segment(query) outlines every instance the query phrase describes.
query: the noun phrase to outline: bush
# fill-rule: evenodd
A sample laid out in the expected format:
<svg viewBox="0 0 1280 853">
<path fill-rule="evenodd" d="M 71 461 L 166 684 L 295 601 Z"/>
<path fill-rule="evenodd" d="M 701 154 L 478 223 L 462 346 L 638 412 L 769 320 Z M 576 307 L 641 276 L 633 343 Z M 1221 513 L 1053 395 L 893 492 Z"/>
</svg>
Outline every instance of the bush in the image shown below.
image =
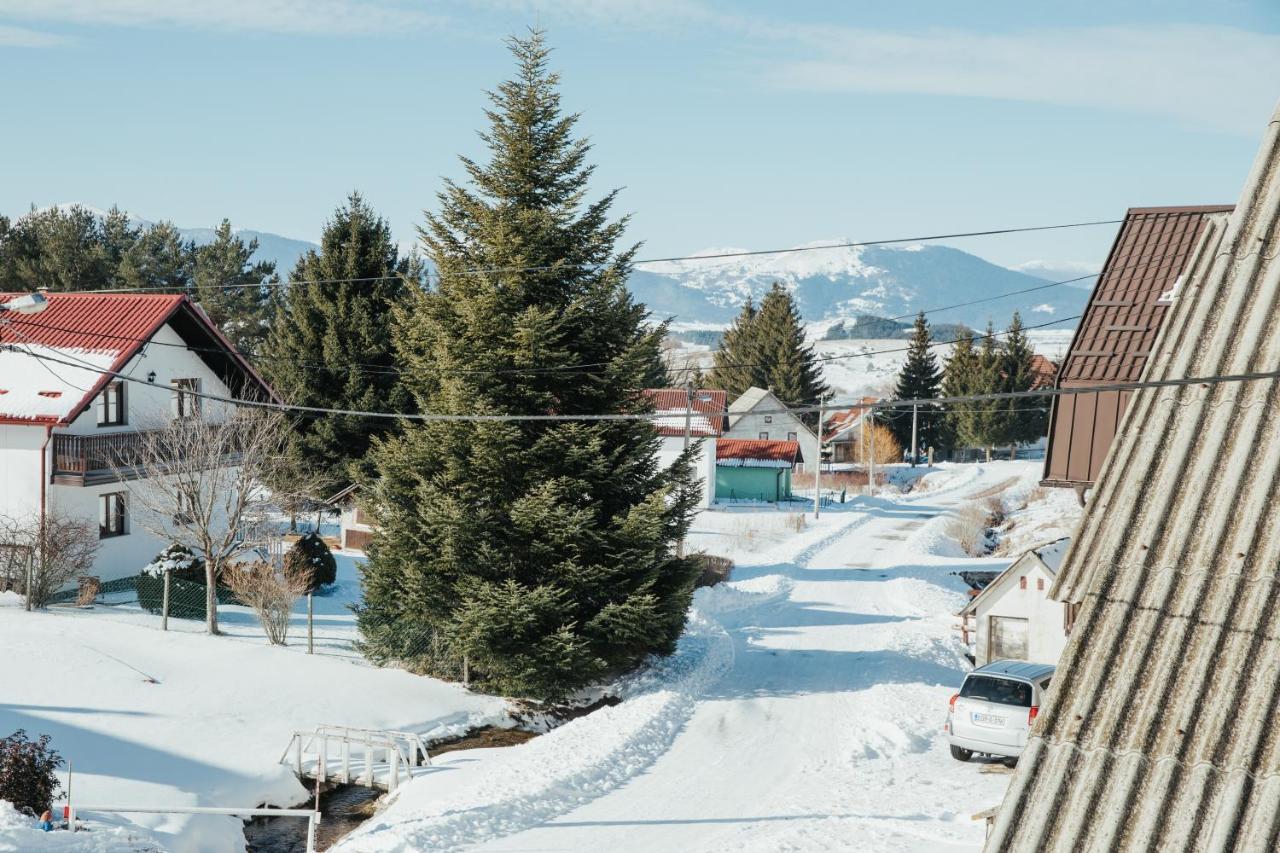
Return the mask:
<svg viewBox="0 0 1280 853">
<path fill-rule="evenodd" d="M 225 575 L 227 584 L 238 599 L 253 608 L 270 643 L 277 645 L 285 645 L 293 606 L 297 599 L 307 593 L 312 576 L 310 571 L 291 569 L 287 565 L 281 573 L 268 563 L 257 562 L 253 563 L 235 563 L 228 566 Z"/>
<path fill-rule="evenodd" d="M 64 763 L 59 753 L 49 747 L 50 737 L 42 734 L 36 741 L 27 740 L 25 731 L 21 729 L 0 741 L 0 800 L 9 800 L 16 808 L 34 816 L 52 808 L 53 799 L 61 790 L 55 771 Z"/>
<path fill-rule="evenodd" d="M 136 588 L 139 605 L 156 615 L 162 613 L 164 577 L 165 571 L 169 571 L 171 579 L 169 617 L 204 620 L 206 616 L 205 561 L 181 544 L 172 543 L 138 574 Z M 217 591 L 218 604 L 239 604 L 240 602 L 230 590 L 219 584 Z"/>
<path fill-rule="evenodd" d="M 288 575 L 302 577 L 304 572 L 310 572 L 310 586 L 308 591 L 314 592 L 324 586 L 333 584 L 336 580 L 336 561 L 324 540 L 314 531 L 301 536 L 285 556 L 285 570 Z"/>
<path fill-rule="evenodd" d="M 734 565 L 732 560 L 725 557 L 699 552 L 689 556 L 699 567 L 700 572 L 695 584 L 695 588 L 714 586 L 719 583 L 728 580 Z"/>
</svg>

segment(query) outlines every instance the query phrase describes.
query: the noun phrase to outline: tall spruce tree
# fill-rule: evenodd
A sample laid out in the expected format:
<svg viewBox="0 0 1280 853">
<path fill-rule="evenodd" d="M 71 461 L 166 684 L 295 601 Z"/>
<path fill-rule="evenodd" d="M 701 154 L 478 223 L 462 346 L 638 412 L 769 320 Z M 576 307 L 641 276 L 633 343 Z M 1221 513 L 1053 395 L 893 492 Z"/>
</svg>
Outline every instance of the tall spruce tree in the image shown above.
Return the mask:
<svg viewBox="0 0 1280 853">
<path fill-rule="evenodd" d="M 319 251 L 310 251 L 296 262 L 290 284 L 279 301 L 269 336 L 263 347 L 263 368 L 274 388 L 295 405 L 346 409 L 406 411 L 412 404 L 398 377 L 391 338 L 390 314 L 405 298 L 405 276 L 410 275 L 410 259 L 400 259 L 389 225 L 353 192 L 325 226 Z M 340 415 L 327 415 L 300 420 L 290 443 L 293 481 L 314 498 L 324 499 L 352 479 L 351 465 L 364 457 L 374 436 L 384 434 L 394 426 L 391 421 Z"/>
<path fill-rule="evenodd" d="M 1010 392 L 1031 390 L 1036 378 L 1034 364 L 1035 352 L 1028 339 L 1019 313 L 1015 311 L 1001 349 L 1002 367 L 1002 390 Z M 1009 399 L 1004 405 L 1003 443 L 1010 445 L 1011 458 L 1015 456 L 1017 444 L 1033 442 L 1044 436 L 1047 429 L 1047 414 L 1044 410 L 1046 398 L 1025 397 Z"/>
<path fill-rule="evenodd" d="M 896 399 L 921 399 L 938 397 L 942 382 L 942 373 L 933 350 L 932 332 L 923 312 L 916 316 L 906 359 L 898 377 L 895 393 Z M 949 431 L 946 427 L 946 420 L 940 408 L 922 404 L 918 410 L 917 427 L 917 448 L 922 452 L 930 446 L 940 450 L 949 446 Z M 913 411 L 909 408 L 893 409 L 888 415 L 888 425 L 898 443 L 905 449 L 912 447 Z"/>
<path fill-rule="evenodd" d="M 822 380 L 821 368 L 812 346 L 807 344 L 801 317 L 792 294 L 776 281 L 762 300 L 758 311 L 749 300 L 728 332 L 717 354 L 709 381 L 712 387 L 723 389 L 733 398 L 753 386 L 768 388 L 785 404 L 795 406 L 812 405 L 830 389 Z M 816 414 L 810 413 L 802 417 L 810 424 L 816 423 Z"/>
<path fill-rule="evenodd" d="M 1003 370 L 1005 365 L 1001 346 L 997 342 L 993 323 L 989 321 L 977 352 L 977 365 L 973 384 L 969 393 L 976 395 L 997 393 L 1004 390 Z M 968 403 L 972 408 L 972 432 L 976 445 L 984 449 L 987 461 L 991 460 L 993 447 L 1004 442 L 1007 436 L 1007 410 L 1000 400 L 987 400 Z"/>
<path fill-rule="evenodd" d="M 943 372 L 942 393 L 943 397 L 958 397 L 972 394 L 979 385 L 979 370 L 978 355 L 971 332 L 966 327 L 959 332 Z M 969 447 L 978 445 L 975 410 L 970 404 L 962 402 L 945 405 L 948 430 L 954 445 Z"/>
<path fill-rule="evenodd" d="M 649 653 L 671 653 L 682 630 L 696 572 L 693 561 L 675 556 L 672 548 L 687 528 L 697 497 L 687 460 L 664 471 L 656 463 L 658 438 L 647 421 L 445 421 L 405 424 L 399 434 L 377 443 L 371 456 L 378 476 L 366 483 L 365 498 L 380 522 L 363 575 L 364 602 L 358 618 L 367 651 L 379 660 L 402 660 L 439 675 L 456 676 L 464 659 L 481 688 L 548 700 L 642 661 Z M 509 40 L 519 73 L 490 95 L 487 163 L 462 158 L 469 179 L 464 186 L 446 180 L 438 214 L 429 214 L 420 235 L 438 274 L 438 285 L 396 312 L 395 342 L 410 390 L 423 411 L 442 413 L 578 414 L 643 411 L 639 390 L 660 358 L 662 330 L 645 326 L 646 309 L 633 302 L 624 285 L 635 249 L 616 250 L 626 220 L 607 219 L 616 191 L 587 204 L 588 143 L 573 136 L 577 115 L 564 115 L 542 32 Z"/>
<path fill-rule="evenodd" d="M 258 247 L 256 238 L 247 243 L 233 233 L 229 220 L 224 219 L 216 229 L 213 241 L 193 249 L 192 295 L 241 353 L 254 354 L 268 331 L 267 319 L 268 293 L 262 285 L 275 279 L 275 262 L 251 260 Z"/>
</svg>

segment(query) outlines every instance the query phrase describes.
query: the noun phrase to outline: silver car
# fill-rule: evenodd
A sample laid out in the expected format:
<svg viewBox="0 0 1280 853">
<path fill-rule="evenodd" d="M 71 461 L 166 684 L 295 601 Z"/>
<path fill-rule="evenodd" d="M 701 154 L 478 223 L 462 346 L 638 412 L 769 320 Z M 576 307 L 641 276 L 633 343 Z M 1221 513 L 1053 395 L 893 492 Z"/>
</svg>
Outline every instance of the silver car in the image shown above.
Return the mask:
<svg viewBox="0 0 1280 853">
<path fill-rule="evenodd" d="M 1044 699 L 1055 669 L 1052 665 L 1031 663 L 1013 660 L 997 660 L 974 670 L 966 676 L 959 693 L 952 696 L 944 730 L 948 735 L 952 757 L 967 762 L 975 752 L 1015 760 L 1025 747 L 1030 730 Z"/>
</svg>

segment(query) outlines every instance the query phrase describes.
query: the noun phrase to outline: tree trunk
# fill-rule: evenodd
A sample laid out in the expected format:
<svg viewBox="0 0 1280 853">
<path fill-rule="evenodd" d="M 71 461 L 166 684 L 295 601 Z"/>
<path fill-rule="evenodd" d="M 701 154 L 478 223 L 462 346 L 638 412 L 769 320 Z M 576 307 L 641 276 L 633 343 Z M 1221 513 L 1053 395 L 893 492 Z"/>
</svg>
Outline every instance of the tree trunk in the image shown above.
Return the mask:
<svg viewBox="0 0 1280 853">
<path fill-rule="evenodd" d="M 984 448 L 985 454 L 985 461 L 989 463 L 992 461 L 992 452 L 993 448 L 991 446 L 987 446 Z"/>
<path fill-rule="evenodd" d="M 216 635 L 220 633 L 217 618 L 217 595 L 216 582 L 218 566 L 214 560 L 206 560 L 206 620 L 207 632 L 211 635 Z"/>
<path fill-rule="evenodd" d="M 1011 461 L 1016 461 L 1016 456 L 1017 444 L 1011 444 L 1010 447 L 1010 457 L 1009 457 Z"/>
</svg>

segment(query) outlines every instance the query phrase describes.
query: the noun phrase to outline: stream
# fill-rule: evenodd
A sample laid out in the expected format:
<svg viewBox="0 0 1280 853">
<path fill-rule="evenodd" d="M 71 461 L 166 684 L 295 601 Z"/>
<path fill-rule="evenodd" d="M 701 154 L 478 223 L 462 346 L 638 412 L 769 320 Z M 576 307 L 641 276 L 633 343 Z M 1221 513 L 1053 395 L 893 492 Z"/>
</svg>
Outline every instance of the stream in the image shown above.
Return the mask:
<svg viewBox="0 0 1280 853">
<path fill-rule="evenodd" d="M 384 792 L 353 784 L 334 786 L 320 794 L 320 809 L 323 817 L 318 827 L 316 850 L 325 850 L 372 816 L 376 801 Z M 244 827 L 247 850 L 251 853 L 306 853 L 307 820 L 285 817 L 264 817 L 251 819 Z M 305 808 L 311 805 L 308 801 L 296 807 Z"/>
</svg>

